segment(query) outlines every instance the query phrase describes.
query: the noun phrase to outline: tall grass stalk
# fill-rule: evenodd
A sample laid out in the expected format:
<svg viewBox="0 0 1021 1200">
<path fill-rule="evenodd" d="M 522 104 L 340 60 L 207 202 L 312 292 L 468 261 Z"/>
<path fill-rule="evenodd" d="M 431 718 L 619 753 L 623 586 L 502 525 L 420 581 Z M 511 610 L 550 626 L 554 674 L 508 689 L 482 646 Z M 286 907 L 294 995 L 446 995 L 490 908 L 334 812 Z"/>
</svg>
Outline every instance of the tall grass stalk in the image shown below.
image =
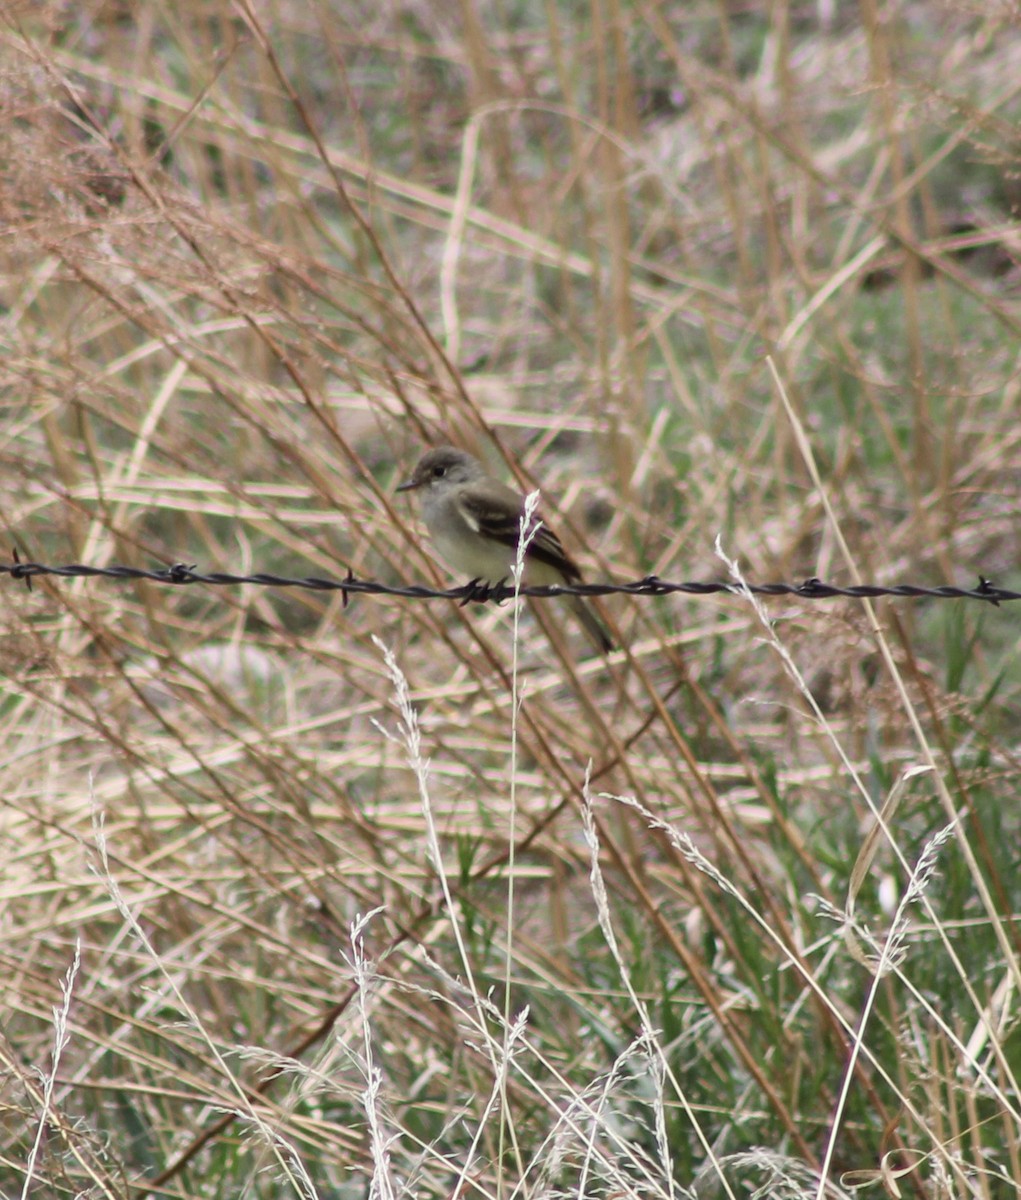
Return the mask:
<svg viewBox="0 0 1021 1200">
<path fill-rule="evenodd" d="M 0 1191 L 3 1195 L 424 1197 L 844 1196 L 867 1183 L 915 1197 L 1014 1195 L 1021 1177 L 1021 1112 L 1012 1000 L 1021 985 L 1017 718 L 1021 680 L 1014 608 L 933 602 L 616 596 L 599 603 L 619 650 L 593 657 L 556 602 L 467 606 L 251 587 L 205 589 L 54 578 L 4 584 L 0 641 L 0 968 Z M 830 579 L 1018 586 L 1018 130 L 1021 28 L 1014 10 L 911 0 L 892 5 L 484 5 L 240 4 L 216 0 L 73 6 L 44 0 L 0 14 L 0 516 L 20 559 L 451 583 L 396 485 L 427 443 L 456 442 L 542 506 L 587 578 Z"/>
</svg>

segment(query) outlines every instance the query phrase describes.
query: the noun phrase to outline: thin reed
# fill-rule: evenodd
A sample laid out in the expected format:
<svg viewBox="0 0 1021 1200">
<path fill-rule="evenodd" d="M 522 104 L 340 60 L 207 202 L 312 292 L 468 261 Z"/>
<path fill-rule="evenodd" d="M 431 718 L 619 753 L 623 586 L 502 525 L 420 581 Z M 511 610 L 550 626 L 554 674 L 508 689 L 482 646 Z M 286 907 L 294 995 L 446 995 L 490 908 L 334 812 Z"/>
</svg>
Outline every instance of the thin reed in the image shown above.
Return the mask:
<svg viewBox="0 0 1021 1200">
<path fill-rule="evenodd" d="M 541 500 L 589 580 L 731 578 L 733 596 L 610 596 L 599 602 L 622 650 L 594 659 L 554 600 L 482 606 L 296 591 L 84 579 L 2 583 L 0 964 L 0 1192 L 9 1196 L 181 1197 L 844 1197 L 863 1186 L 917 1196 L 1008 1197 L 1021 1182 L 1018 720 L 1021 691 L 1016 609 L 953 601 L 753 598 L 741 582 L 810 578 L 1021 588 L 1018 455 L 1020 25 L 1012 5 L 892 4 L 354 4 L 203 0 L 73 5 L 39 0 L 0 15 L 0 502 L 9 550 L 24 559 L 456 585 L 428 551 L 413 506 L 392 492 L 427 442 L 456 441 Z"/>
</svg>

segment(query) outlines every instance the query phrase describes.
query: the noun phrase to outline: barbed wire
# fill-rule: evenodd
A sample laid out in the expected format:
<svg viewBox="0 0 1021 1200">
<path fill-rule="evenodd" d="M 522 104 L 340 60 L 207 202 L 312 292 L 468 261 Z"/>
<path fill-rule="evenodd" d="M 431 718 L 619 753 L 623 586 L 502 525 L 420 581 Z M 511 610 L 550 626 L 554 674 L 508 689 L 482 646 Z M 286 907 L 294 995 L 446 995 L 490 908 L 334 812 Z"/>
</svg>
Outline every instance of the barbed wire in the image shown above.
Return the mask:
<svg viewBox="0 0 1021 1200">
<path fill-rule="evenodd" d="M 392 585 L 374 580 L 357 579 L 351 574 L 342 579 L 308 576 L 291 577 L 265 572 L 246 574 L 198 571 L 195 564 L 175 563 L 168 567 L 151 569 L 122 566 L 96 567 L 74 563 L 56 567 L 19 559 L 15 551 L 13 563 L 0 563 L 0 574 L 25 581 L 30 589 L 32 579 L 43 575 L 64 578 L 99 577 L 145 581 L 174 586 L 202 584 L 210 586 L 251 585 L 319 591 L 341 591 L 346 606 L 351 595 L 370 594 L 418 600 L 447 598 L 464 604 L 492 602 L 500 603 L 516 595 L 513 585 L 505 581 L 491 587 L 475 581 L 447 590 L 423 585 Z M 540 598 L 574 595 L 590 598 L 618 594 L 638 596 L 741 594 L 746 590 L 758 596 L 789 596 L 812 601 L 836 597 L 863 598 L 894 597 L 979 600 L 998 606 L 1002 602 L 1021 599 L 1021 593 L 999 588 L 980 575 L 978 586 L 970 589 L 944 585 L 935 587 L 910 584 L 837 586 L 812 577 L 798 583 L 739 584 L 732 581 L 668 581 L 653 574 L 625 583 L 581 583 L 522 586 L 516 594 Z"/>
</svg>

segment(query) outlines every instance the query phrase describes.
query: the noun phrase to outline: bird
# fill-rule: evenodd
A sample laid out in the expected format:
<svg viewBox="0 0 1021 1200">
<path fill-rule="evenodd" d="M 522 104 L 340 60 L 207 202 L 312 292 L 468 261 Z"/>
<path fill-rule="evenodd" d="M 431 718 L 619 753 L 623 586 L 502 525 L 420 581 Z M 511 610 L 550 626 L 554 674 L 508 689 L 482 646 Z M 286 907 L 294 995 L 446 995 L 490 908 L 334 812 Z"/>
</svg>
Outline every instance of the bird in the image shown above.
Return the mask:
<svg viewBox="0 0 1021 1200">
<path fill-rule="evenodd" d="M 518 555 L 525 496 L 487 473 L 480 460 L 453 446 L 443 444 L 423 454 L 410 477 L 396 488 L 396 492 L 419 491 L 422 516 L 435 549 L 450 567 L 469 576 L 471 582 L 492 588 L 510 578 Z M 551 528 L 534 513 L 524 554 L 524 583 L 543 586 L 580 583 L 582 573 Z M 587 637 L 598 652 L 605 655 L 615 647 L 611 637 L 590 606 L 579 595 L 567 598 Z"/>
</svg>

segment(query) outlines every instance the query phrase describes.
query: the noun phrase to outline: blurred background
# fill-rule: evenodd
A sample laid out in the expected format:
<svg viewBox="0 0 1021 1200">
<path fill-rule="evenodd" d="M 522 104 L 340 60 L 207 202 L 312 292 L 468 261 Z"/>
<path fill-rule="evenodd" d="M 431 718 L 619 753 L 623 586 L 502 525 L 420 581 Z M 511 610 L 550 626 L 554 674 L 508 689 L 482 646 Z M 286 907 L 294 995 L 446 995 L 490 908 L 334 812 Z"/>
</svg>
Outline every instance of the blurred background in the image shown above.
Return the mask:
<svg viewBox="0 0 1021 1200">
<path fill-rule="evenodd" d="M 902 1195 L 1013 1197 L 1020 1177 L 1018 609 L 954 601 L 860 602 L 616 596 L 601 603 L 622 650 L 601 660 L 551 601 L 515 608 L 283 590 L 39 578 L 0 586 L 0 844 L 0 1193 L 13 1196 L 840 1196 L 897 1171 Z M 1021 27 L 1016 6 L 922 0 L 488 3 L 228 0 L 50 3 L 5 4 L 0 22 L 0 507 L 6 559 L 165 567 L 458 584 L 428 551 L 413 501 L 392 493 L 427 444 L 453 440 L 524 491 L 541 486 L 543 509 L 589 580 L 729 578 L 715 545 L 752 580 L 1021 585 L 1018 392 L 1021 367 Z M 811 445 L 832 518 L 798 444 L 798 427 Z"/>
</svg>

